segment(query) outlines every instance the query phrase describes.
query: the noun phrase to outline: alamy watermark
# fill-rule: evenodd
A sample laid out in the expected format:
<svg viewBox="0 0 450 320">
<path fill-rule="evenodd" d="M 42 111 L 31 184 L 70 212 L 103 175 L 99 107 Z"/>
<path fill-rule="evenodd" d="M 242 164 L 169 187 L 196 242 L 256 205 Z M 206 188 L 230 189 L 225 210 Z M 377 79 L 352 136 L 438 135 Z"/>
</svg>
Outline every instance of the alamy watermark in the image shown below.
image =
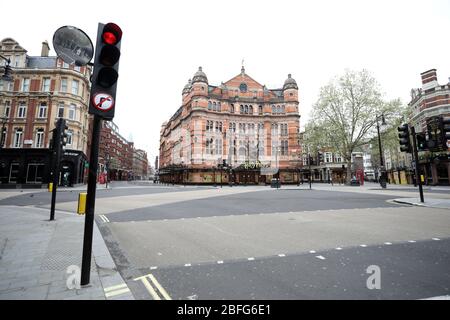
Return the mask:
<svg viewBox="0 0 450 320">
<path fill-rule="evenodd" d="M 79 266 L 75 265 L 72 265 L 67 268 L 66 272 L 68 275 L 68 277 L 66 281 L 66 285 L 69 290 L 78 289 L 80 289 L 81 270 Z"/>
<path fill-rule="evenodd" d="M 377 289 L 381 289 L 381 270 L 379 266 L 375 265 L 369 265 L 371 266 L 367 267 L 366 272 L 368 274 L 372 274 L 367 278 L 366 282 L 366 285 L 369 290 Z"/>
</svg>

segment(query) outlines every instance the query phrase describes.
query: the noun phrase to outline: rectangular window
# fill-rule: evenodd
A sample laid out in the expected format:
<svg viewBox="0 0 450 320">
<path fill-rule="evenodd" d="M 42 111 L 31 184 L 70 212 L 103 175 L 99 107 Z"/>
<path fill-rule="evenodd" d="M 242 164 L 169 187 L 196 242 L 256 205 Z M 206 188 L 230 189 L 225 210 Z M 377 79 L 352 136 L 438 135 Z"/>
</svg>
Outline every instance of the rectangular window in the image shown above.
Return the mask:
<svg viewBox="0 0 450 320">
<path fill-rule="evenodd" d="M 71 120 L 75 120 L 76 116 L 76 110 L 75 105 L 71 105 L 69 109 L 69 114 L 68 119 Z"/>
<path fill-rule="evenodd" d="M 324 161 L 325 159 L 325 163 L 332 163 L 333 161 L 332 153 L 330 152 L 326 152 L 325 154 Z"/>
<path fill-rule="evenodd" d="M 78 72 L 80 72 L 81 68 L 80 66 L 74 66 L 74 70 Z"/>
<path fill-rule="evenodd" d="M 23 78 L 22 85 L 22 92 L 29 92 L 30 86 L 30 79 L 26 78 L 24 80 Z"/>
<path fill-rule="evenodd" d="M 4 117 L 9 118 L 10 114 L 10 102 L 8 101 L 5 102 Z"/>
<path fill-rule="evenodd" d="M 43 92 L 49 92 L 50 90 L 50 78 L 43 78 L 42 89 Z"/>
<path fill-rule="evenodd" d="M 5 146 L 6 136 L 7 132 L 7 128 L 6 127 L 2 129 L 2 134 L 0 136 L 0 146 L 3 147 Z"/>
<path fill-rule="evenodd" d="M 36 133 L 35 142 L 35 147 L 38 148 L 42 148 L 44 144 L 44 131 L 43 129 L 39 129 Z"/>
<path fill-rule="evenodd" d="M 287 140 L 283 140 L 282 142 L 281 140 L 281 155 L 283 156 L 287 156 L 288 154 L 288 142 Z"/>
<path fill-rule="evenodd" d="M 288 124 L 282 124 L 280 125 L 281 131 L 281 135 L 283 136 L 287 136 L 288 134 Z"/>
<path fill-rule="evenodd" d="M 26 105 L 24 103 L 20 103 L 19 106 L 17 116 L 19 118 L 25 118 L 26 116 Z"/>
<path fill-rule="evenodd" d="M 73 132 L 72 130 L 68 130 L 67 133 L 67 145 L 72 145 L 73 137 Z"/>
<path fill-rule="evenodd" d="M 72 83 L 72 94 L 77 95 L 78 95 L 79 89 L 79 82 L 75 80 L 73 80 Z"/>
<path fill-rule="evenodd" d="M 67 80 L 66 78 L 62 78 L 61 81 L 61 86 L 60 91 L 63 92 L 67 92 Z"/>
<path fill-rule="evenodd" d="M 60 118 L 64 118 L 64 104 L 59 104 L 58 109 L 58 113 L 57 117 Z"/>
<path fill-rule="evenodd" d="M 14 138 L 13 147 L 16 148 L 21 148 L 22 146 L 22 140 L 23 134 L 22 129 L 17 129 L 15 133 Z"/>
<path fill-rule="evenodd" d="M 15 60 L 14 65 L 15 67 L 19 67 L 20 65 L 20 55 L 15 55 Z"/>
<path fill-rule="evenodd" d="M 40 107 L 39 105 L 38 114 L 38 118 L 46 118 L 47 116 L 47 107 L 46 103 L 41 103 Z"/>
<path fill-rule="evenodd" d="M 70 68 L 69 67 L 69 64 L 65 62 L 64 61 L 62 67 L 66 69 Z"/>
</svg>

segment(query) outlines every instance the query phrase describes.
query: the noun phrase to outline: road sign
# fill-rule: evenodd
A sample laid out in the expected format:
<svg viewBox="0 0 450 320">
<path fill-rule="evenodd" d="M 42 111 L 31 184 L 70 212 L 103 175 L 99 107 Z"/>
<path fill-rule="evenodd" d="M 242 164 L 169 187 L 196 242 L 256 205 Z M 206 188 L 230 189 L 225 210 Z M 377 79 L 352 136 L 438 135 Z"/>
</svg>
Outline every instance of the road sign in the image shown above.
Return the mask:
<svg viewBox="0 0 450 320">
<path fill-rule="evenodd" d="M 102 111 L 107 111 L 114 107 L 114 99 L 111 95 L 104 93 L 96 93 L 92 98 L 92 102 L 95 108 Z"/>
<path fill-rule="evenodd" d="M 94 48 L 92 42 L 85 32 L 73 26 L 63 26 L 56 30 L 53 37 L 53 46 L 58 56 L 64 61 L 69 64 L 74 64 L 77 66 L 83 66 L 88 64 L 92 59 L 94 52 Z"/>
</svg>

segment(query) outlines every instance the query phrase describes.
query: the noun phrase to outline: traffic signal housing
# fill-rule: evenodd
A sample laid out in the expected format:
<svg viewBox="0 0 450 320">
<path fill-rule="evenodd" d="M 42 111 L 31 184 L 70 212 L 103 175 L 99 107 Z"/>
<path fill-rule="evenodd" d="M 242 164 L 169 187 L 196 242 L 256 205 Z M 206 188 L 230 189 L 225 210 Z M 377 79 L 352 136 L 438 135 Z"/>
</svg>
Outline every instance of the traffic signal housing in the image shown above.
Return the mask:
<svg viewBox="0 0 450 320">
<path fill-rule="evenodd" d="M 321 165 L 319 164 L 324 162 L 324 157 L 323 153 L 319 152 L 318 153 L 318 164 Z"/>
<path fill-rule="evenodd" d="M 61 131 L 60 129 L 61 134 L 60 143 L 61 141 L 61 146 L 62 150 L 64 150 L 67 143 L 68 133 L 67 134 L 68 128 L 67 124 L 66 126 L 66 121 L 63 119 L 61 119 Z"/>
<path fill-rule="evenodd" d="M 450 141 L 450 116 L 443 116 L 441 117 L 440 118 L 440 123 L 441 141 L 442 147 L 446 150 L 448 149 L 447 142 L 449 139 Z"/>
<path fill-rule="evenodd" d="M 426 138 L 426 134 L 424 133 L 417 133 L 416 135 L 417 143 L 417 147 L 418 151 L 423 151 L 428 150 L 428 146 Z"/>
<path fill-rule="evenodd" d="M 412 153 L 412 148 L 410 140 L 410 135 L 409 128 L 408 124 L 404 124 L 398 127 L 398 134 L 400 146 L 400 151 L 403 152 Z"/>
<path fill-rule="evenodd" d="M 105 24 L 99 23 L 95 53 L 93 73 L 91 79 L 91 87 L 89 109 L 89 113 L 99 116 L 103 119 L 108 120 L 112 120 L 114 116 L 117 85 L 120 55 L 121 55 L 120 47 L 121 45 L 122 31 L 120 27 L 113 23 L 109 23 Z"/>
</svg>

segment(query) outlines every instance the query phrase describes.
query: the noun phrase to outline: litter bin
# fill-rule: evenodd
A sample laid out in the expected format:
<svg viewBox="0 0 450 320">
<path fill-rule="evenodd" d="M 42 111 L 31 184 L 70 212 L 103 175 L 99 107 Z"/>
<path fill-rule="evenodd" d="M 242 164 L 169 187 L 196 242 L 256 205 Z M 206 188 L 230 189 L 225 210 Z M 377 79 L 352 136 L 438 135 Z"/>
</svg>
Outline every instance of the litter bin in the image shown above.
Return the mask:
<svg viewBox="0 0 450 320">
<path fill-rule="evenodd" d="M 279 180 L 278 178 L 273 178 L 271 181 L 271 188 L 278 188 L 280 187 Z"/>
</svg>

